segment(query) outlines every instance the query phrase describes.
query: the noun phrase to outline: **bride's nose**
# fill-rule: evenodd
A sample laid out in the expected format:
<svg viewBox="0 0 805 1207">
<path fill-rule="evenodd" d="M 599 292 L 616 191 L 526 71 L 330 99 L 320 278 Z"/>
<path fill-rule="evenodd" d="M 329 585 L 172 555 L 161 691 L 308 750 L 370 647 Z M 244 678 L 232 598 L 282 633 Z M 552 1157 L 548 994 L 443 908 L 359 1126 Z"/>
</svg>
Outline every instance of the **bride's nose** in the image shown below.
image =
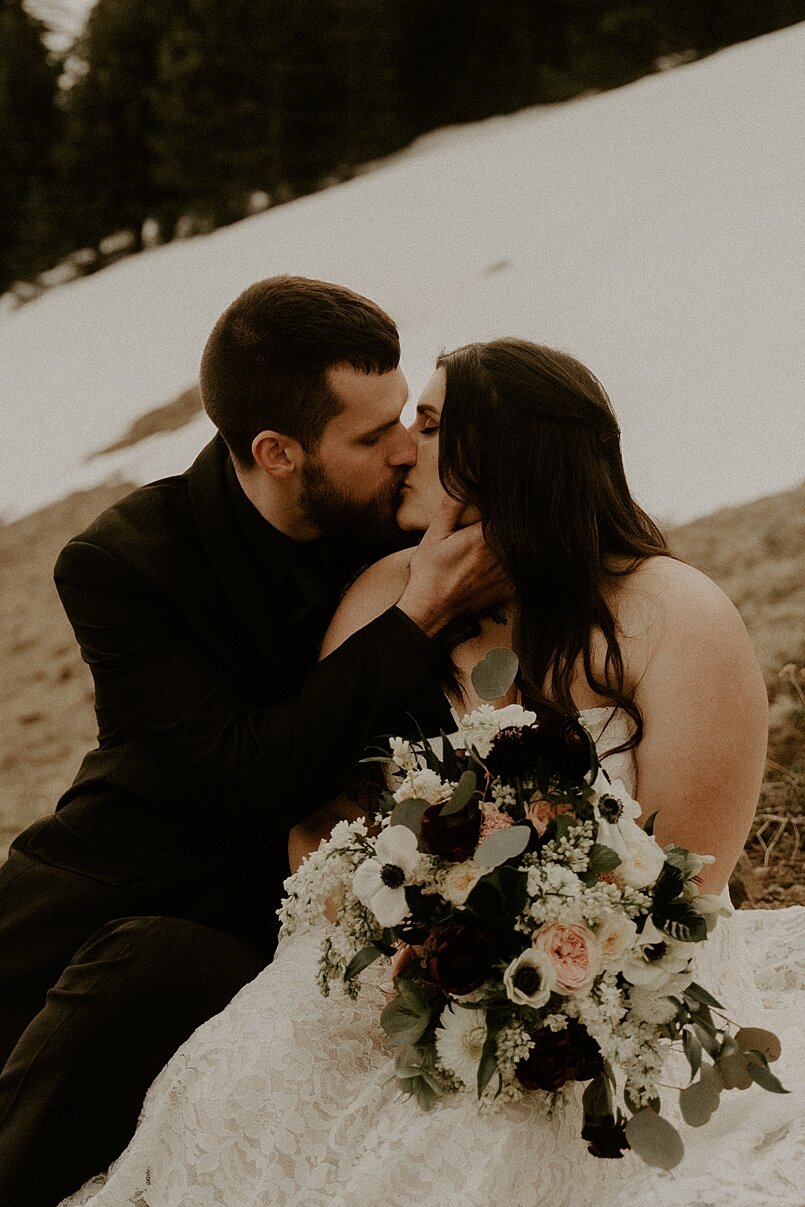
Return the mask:
<svg viewBox="0 0 805 1207">
<path fill-rule="evenodd" d="M 388 461 L 389 465 L 404 465 L 413 466 L 417 459 L 417 448 L 415 440 L 403 424 L 399 423 L 394 433 L 394 442 L 389 452 Z"/>
</svg>

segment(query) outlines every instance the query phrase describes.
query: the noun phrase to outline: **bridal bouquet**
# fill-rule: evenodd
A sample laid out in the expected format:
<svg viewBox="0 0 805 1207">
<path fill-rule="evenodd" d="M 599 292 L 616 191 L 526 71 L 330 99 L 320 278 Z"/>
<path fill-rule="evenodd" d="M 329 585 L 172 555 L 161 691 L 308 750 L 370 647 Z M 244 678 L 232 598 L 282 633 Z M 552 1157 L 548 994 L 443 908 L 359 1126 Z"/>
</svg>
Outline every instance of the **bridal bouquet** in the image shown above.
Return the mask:
<svg viewBox="0 0 805 1207">
<path fill-rule="evenodd" d="M 444 1094 L 470 1090 L 483 1108 L 535 1094 L 549 1117 L 561 1108 L 574 1082 L 584 1082 L 582 1138 L 596 1157 L 619 1157 L 630 1147 L 649 1164 L 671 1169 L 684 1155 L 681 1135 L 660 1113 L 660 1078 L 670 1049 L 681 1049 L 689 1064 L 690 1082 L 678 1092 L 682 1116 L 689 1125 L 704 1125 L 718 1105 L 721 1090 L 757 1084 L 773 1092 L 786 1092 L 768 1066 L 781 1054 L 778 1038 L 766 1030 L 729 1025 L 717 1000 L 694 980 L 693 958 L 724 910 L 720 898 L 700 894 L 694 881 L 707 859 L 675 845 L 660 847 L 626 788 L 599 768 L 594 742 L 581 721 L 570 717 L 541 722 L 518 705 L 495 709 L 487 703 L 465 717 L 453 740 L 390 741 L 390 755 L 380 758 L 397 773 L 371 831 L 362 820 L 338 823 L 332 834 L 286 883 L 288 895 L 279 911 L 285 934 L 319 923 L 327 900 L 336 917 L 322 946 L 318 986 L 326 997 L 334 980 L 357 997 L 361 973 L 379 957 L 392 957 L 393 992 L 379 1019 L 395 1055 L 394 1075 L 401 1089 L 428 1109 Z M 501 699 L 513 680 L 517 663 L 510 651 L 495 650 L 476 668 L 472 680 L 481 699 Z"/>
</svg>

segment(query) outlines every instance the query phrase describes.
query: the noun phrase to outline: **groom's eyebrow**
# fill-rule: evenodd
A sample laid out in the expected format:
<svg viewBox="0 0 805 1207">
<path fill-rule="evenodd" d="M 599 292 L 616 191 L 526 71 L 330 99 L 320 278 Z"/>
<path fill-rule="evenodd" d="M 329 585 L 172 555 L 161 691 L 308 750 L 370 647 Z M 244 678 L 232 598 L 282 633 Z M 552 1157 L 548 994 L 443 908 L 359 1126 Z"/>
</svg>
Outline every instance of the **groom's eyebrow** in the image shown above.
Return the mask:
<svg viewBox="0 0 805 1207">
<path fill-rule="evenodd" d="M 358 439 L 361 440 L 373 439 L 379 436 L 395 427 L 399 421 L 399 418 L 394 418 L 366 432 L 361 433 Z"/>
</svg>

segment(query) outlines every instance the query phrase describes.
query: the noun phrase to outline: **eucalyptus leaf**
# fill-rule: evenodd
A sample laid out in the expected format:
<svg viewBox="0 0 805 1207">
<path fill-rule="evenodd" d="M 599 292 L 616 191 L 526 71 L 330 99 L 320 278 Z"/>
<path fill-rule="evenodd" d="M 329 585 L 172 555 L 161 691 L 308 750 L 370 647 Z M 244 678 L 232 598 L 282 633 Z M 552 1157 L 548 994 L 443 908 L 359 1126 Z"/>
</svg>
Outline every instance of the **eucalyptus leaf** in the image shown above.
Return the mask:
<svg viewBox="0 0 805 1207">
<path fill-rule="evenodd" d="M 626 1136 L 633 1151 L 648 1165 L 668 1170 L 678 1165 L 684 1154 L 684 1145 L 681 1137 L 672 1124 L 649 1108 L 645 1108 L 630 1118 L 626 1125 Z"/>
<path fill-rule="evenodd" d="M 720 1100 L 719 1094 L 703 1081 L 697 1081 L 680 1091 L 679 1097 L 680 1111 L 685 1122 L 692 1127 L 703 1126 L 708 1123 L 714 1111 L 718 1108 Z"/>
<path fill-rule="evenodd" d="M 440 816 L 447 816 L 461 811 L 471 799 L 477 788 L 477 778 L 473 771 L 467 770 L 462 775 L 450 798 L 440 811 Z"/>
<path fill-rule="evenodd" d="M 765 1029 L 752 1027 L 742 1027 L 736 1033 L 734 1037 L 736 1043 L 742 1051 L 756 1051 L 761 1052 L 766 1061 L 773 1062 L 779 1059 L 782 1049 L 779 1038 L 772 1032 Z"/>
<path fill-rule="evenodd" d="M 723 1009 L 723 1005 L 705 989 L 692 980 L 683 991 L 683 996 L 692 1000 L 717 1009 Z"/>
<path fill-rule="evenodd" d="M 699 1080 L 708 1087 L 715 1093 L 720 1094 L 724 1087 L 716 1068 L 712 1065 L 704 1063 L 701 1068 L 699 1076 Z"/>
<path fill-rule="evenodd" d="M 344 979 L 348 980 L 358 975 L 380 957 L 385 954 L 381 948 L 371 944 L 360 949 L 348 964 L 344 974 Z"/>
<path fill-rule="evenodd" d="M 767 1091 L 780 1094 L 787 1094 L 791 1092 L 786 1090 L 776 1076 L 768 1067 L 760 1053 L 752 1053 L 752 1056 L 759 1059 L 750 1059 L 747 1063 L 747 1072 L 754 1082 Z"/>
<path fill-rule="evenodd" d="M 723 1085 L 725 1089 L 734 1089 L 745 1090 L 751 1086 L 753 1079 L 748 1067 L 750 1062 L 745 1053 L 735 1051 L 719 1057 L 716 1063 L 716 1068 Z"/>
<path fill-rule="evenodd" d="M 700 1041 L 693 1031 L 686 1029 L 683 1034 L 683 1049 L 691 1070 L 691 1081 L 695 1077 L 701 1067 L 702 1053 L 702 1045 Z"/>
<path fill-rule="evenodd" d="M 508 647 L 495 647 L 474 667 L 471 673 L 472 684 L 477 694 L 482 700 L 489 701 L 497 700 L 505 696 L 514 682 L 519 666 L 518 656 Z"/>
<path fill-rule="evenodd" d="M 390 817 L 390 825 L 403 825 L 419 837 L 421 830 L 422 820 L 425 812 L 430 806 L 428 801 L 417 798 L 409 798 L 397 803 Z"/>
<path fill-rule="evenodd" d="M 527 825 L 517 825 L 500 830 L 494 831 L 479 845 L 473 857 L 476 863 L 486 867 L 496 867 L 521 854 L 526 848 L 531 838 L 531 827 Z"/>
<path fill-rule="evenodd" d="M 720 1050 L 720 1044 L 718 1040 L 711 1030 L 694 1019 L 692 1025 L 696 1035 L 700 1042 L 703 1048 L 711 1058 L 715 1059 L 719 1056 Z"/>
</svg>

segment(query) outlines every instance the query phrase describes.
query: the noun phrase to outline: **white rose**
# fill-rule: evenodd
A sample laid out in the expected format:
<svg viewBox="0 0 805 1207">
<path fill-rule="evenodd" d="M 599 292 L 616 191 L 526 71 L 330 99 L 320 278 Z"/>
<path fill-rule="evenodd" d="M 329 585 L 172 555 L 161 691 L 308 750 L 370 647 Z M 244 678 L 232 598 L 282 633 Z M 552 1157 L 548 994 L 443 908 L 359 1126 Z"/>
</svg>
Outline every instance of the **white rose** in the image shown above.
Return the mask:
<svg viewBox="0 0 805 1207">
<path fill-rule="evenodd" d="M 453 905 L 462 906 L 480 878 L 490 870 L 469 859 L 459 864 L 455 864 L 449 868 L 442 881 L 441 890 L 442 896 Z"/>
<path fill-rule="evenodd" d="M 656 881 L 665 862 L 665 854 L 655 839 L 632 820 L 624 817 L 614 824 L 603 820 L 599 822 L 597 841 L 615 851 L 622 863 L 614 870 L 626 885 L 635 888 L 646 888 Z"/>
<path fill-rule="evenodd" d="M 618 962 L 626 951 L 634 945 L 637 935 L 637 929 L 634 921 L 623 914 L 613 913 L 604 919 L 595 932 L 600 946 L 603 960 L 605 964 L 614 964 Z"/>
</svg>

